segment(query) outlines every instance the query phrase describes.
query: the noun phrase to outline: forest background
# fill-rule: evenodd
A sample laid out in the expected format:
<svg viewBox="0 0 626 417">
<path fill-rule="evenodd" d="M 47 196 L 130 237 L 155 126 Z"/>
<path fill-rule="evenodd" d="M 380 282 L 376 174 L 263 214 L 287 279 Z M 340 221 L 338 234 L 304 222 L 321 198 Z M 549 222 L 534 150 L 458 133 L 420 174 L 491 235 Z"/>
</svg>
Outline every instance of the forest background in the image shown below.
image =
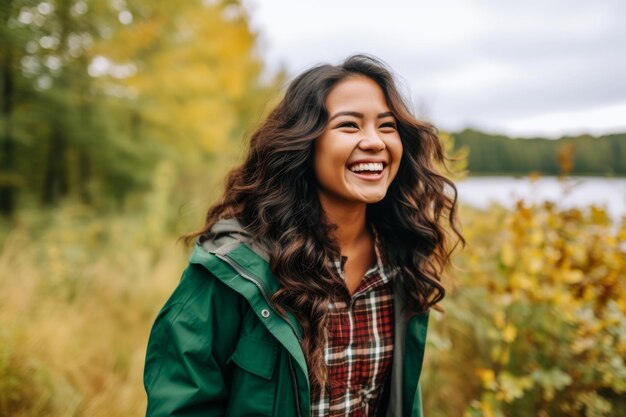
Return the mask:
<svg viewBox="0 0 626 417">
<path fill-rule="evenodd" d="M 289 75 L 284 70 L 267 75 L 246 11 L 238 1 L 172 2 L 105 0 L 4 0 L 0 6 L 0 320 L 0 416 L 139 416 L 145 412 L 142 372 L 148 333 L 159 308 L 177 283 L 189 252 L 176 238 L 199 226 L 207 206 L 223 191 L 223 174 L 244 155 L 245 139 L 280 96 Z M 460 212 L 469 246 L 455 256 L 456 271 L 444 278 L 450 292 L 442 304 L 447 313 L 432 317 L 423 380 L 426 416 L 626 416 L 626 245 L 626 221 L 611 219 L 602 207 L 564 209 L 551 202 L 535 205 L 519 200 L 512 210 L 494 205 L 483 211 L 463 205 Z M 626 134 L 539 139 L 515 139 L 468 130 L 441 134 L 450 154 L 457 157 L 454 179 L 476 174 L 593 175 L 622 176 L 626 174 Z"/>
</svg>

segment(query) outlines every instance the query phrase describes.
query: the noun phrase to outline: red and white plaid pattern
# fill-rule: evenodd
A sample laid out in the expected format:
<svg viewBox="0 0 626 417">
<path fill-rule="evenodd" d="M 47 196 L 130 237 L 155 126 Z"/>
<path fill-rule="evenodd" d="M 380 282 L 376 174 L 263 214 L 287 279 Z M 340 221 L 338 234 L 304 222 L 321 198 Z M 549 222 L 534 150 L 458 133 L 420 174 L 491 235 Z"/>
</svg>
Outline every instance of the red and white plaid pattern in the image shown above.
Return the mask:
<svg viewBox="0 0 626 417">
<path fill-rule="evenodd" d="M 312 393 L 311 417 L 326 417 L 347 416 L 354 417 L 375 416 L 386 378 L 391 369 L 393 353 L 394 319 L 393 286 L 392 279 L 393 271 L 384 267 L 379 251 L 377 238 L 375 249 L 377 264 L 368 270 L 348 303 L 344 301 L 336 301 L 329 306 L 327 326 L 327 338 L 324 351 L 328 374 L 327 384 L 321 392 Z M 337 273 L 343 276 L 343 260 L 335 262 Z"/>
</svg>

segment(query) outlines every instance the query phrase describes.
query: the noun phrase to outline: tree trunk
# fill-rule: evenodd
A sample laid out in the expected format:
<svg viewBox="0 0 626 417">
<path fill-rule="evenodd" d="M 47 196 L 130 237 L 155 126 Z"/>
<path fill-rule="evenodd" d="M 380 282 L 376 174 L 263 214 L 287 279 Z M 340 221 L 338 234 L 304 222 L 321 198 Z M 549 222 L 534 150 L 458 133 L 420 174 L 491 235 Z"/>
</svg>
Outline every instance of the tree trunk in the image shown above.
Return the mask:
<svg viewBox="0 0 626 417">
<path fill-rule="evenodd" d="M 81 89 L 84 93 L 80 97 L 80 117 L 81 131 L 78 149 L 77 170 L 78 174 L 77 183 L 77 189 L 80 200 L 85 204 L 92 204 L 92 198 L 89 187 L 92 175 L 91 164 L 91 157 L 88 144 L 91 139 L 93 111 L 93 101 L 87 92 L 89 91 L 89 85 L 83 79 L 81 82 Z M 80 60 L 82 65 L 87 66 L 86 60 L 84 57 Z"/>
<path fill-rule="evenodd" d="M 0 64 L 1 78 L 0 93 L 2 101 L 0 110 L 2 119 L 4 120 L 4 129 L 2 133 L 2 140 L 0 160 L 0 214 L 9 217 L 13 216 L 16 206 L 16 197 L 17 189 L 15 181 L 15 139 L 13 135 L 12 124 L 12 116 L 14 104 L 14 88 L 15 82 L 14 78 L 13 65 L 14 58 L 13 51 L 13 45 L 10 44 L 0 49 L 1 53 L 1 60 Z M 2 24 L 6 24 L 12 10 L 12 1 L 10 0 L 0 13 L 0 20 Z"/>
<path fill-rule="evenodd" d="M 78 185 L 80 198 L 83 203 L 88 204 L 92 204 L 92 197 L 89 188 L 89 184 L 91 177 L 91 173 L 90 156 L 86 150 L 80 149 L 78 157 L 78 163 L 79 181 Z"/>
<path fill-rule="evenodd" d="M 66 145 L 63 136 L 63 130 L 58 123 L 53 126 L 47 158 L 42 199 L 43 205 L 52 205 L 58 202 L 61 197 L 67 195 L 68 191 L 68 185 L 66 155 Z"/>
<path fill-rule="evenodd" d="M 44 179 L 42 201 L 43 205 L 51 205 L 55 204 L 63 197 L 67 196 L 69 192 L 68 159 L 67 161 L 68 140 L 66 136 L 68 132 L 67 124 L 57 120 L 53 122 L 50 140 L 50 147 L 48 150 Z M 60 25 L 59 30 L 59 44 L 61 45 L 57 53 L 60 54 L 64 51 L 69 30 L 70 21 L 69 12 L 70 2 L 67 0 L 60 0 L 56 5 L 57 13 Z M 68 80 L 66 74 L 56 79 L 57 88 L 61 90 L 68 87 L 73 80 Z"/>
</svg>

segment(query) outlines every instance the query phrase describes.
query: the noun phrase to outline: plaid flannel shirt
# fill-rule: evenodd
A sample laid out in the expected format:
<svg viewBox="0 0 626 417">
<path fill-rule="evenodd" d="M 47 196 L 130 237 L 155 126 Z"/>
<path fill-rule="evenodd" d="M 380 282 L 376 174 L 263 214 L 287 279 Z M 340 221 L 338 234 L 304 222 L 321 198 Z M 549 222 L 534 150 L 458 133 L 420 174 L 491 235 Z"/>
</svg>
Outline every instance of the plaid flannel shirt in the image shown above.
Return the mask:
<svg viewBox="0 0 626 417">
<path fill-rule="evenodd" d="M 376 239 L 375 249 L 376 255 L 376 264 L 367 271 L 360 284 L 348 302 L 339 299 L 328 306 L 327 336 L 324 352 L 328 373 L 327 383 L 322 391 L 312 393 L 312 402 L 311 413 L 312 417 L 325 417 L 348 416 L 352 417 L 375 416 L 387 376 L 391 370 L 393 354 L 394 327 L 393 276 L 395 272 L 383 264 L 380 252 L 378 239 Z M 343 266 L 347 258 L 343 257 L 334 263 L 337 273 L 343 277 Z"/>
</svg>

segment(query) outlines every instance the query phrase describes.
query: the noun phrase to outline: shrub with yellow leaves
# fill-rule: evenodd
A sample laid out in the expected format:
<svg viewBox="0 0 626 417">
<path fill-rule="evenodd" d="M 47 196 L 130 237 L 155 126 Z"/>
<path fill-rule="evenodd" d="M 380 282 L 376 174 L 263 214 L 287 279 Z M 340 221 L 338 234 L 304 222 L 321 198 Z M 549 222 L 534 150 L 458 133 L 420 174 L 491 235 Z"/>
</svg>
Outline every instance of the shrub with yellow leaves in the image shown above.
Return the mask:
<svg viewBox="0 0 626 417">
<path fill-rule="evenodd" d="M 469 246 L 455 260 L 461 272 L 443 304 L 447 312 L 445 318 L 434 316 L 431 327 L 431 345 L 423 383 L 428 416 L 498 417 L 503 416 L 626 416 L 626 218 L 616 225 L 601 207 L 561 209 L 551 202 L 532 206 L 519 201 L 513 211 L 491 206 L 486 212 L 464 207 L 462 215 Z"/>
</svg>

